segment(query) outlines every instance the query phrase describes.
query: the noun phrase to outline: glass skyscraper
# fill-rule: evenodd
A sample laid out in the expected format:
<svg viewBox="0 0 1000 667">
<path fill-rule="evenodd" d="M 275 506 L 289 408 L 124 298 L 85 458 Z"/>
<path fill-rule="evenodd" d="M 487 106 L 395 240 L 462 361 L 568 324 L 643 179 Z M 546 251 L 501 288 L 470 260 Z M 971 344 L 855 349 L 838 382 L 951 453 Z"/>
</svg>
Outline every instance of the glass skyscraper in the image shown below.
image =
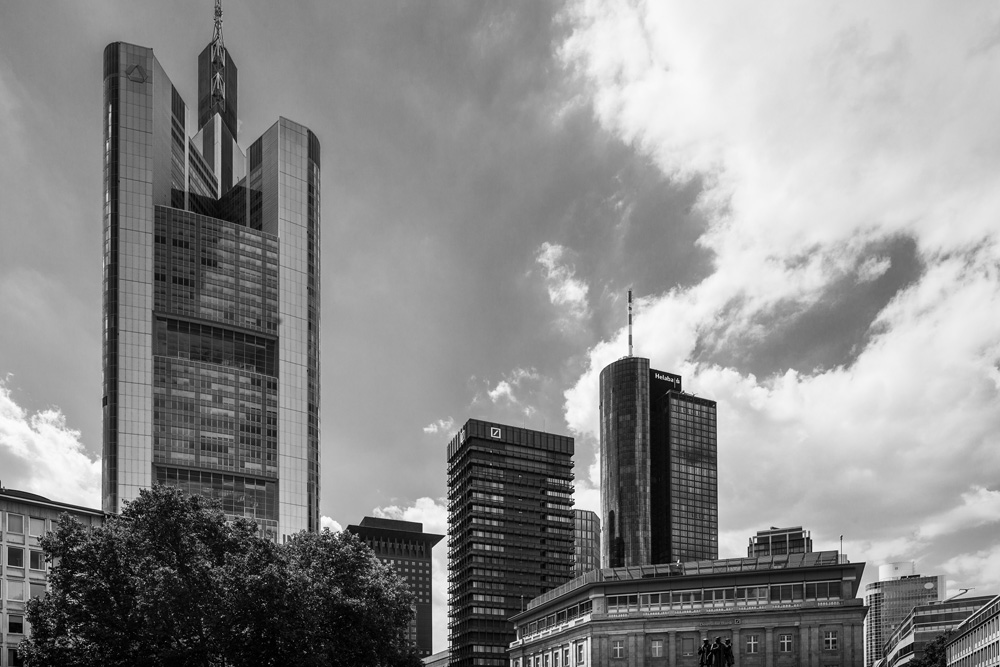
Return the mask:
<svg viewBox="0 0 1000 667">
<path fill-rule="evenodd" d="M 718 515 L 716 402 L 683 392 L 680 375 L 650 369 L 648 359 L 628 356 L 606 366 L 600 374 L 600 427 L 602 528 L 601 567 L 624 567 L 718 558 Z"/>
<path fill-rule="evenodd" d="M 574 440 L 569 437 L 470 419 L 448 445 L 449 627 L 450 667 L 470 667 L 474 665 L 508 666 L 506 651 L 516 635 L 509 618 L 522 611 L 530 600 L 570 580 L 574 559 L 573 464 Z"/>
<path fill-rule="evenodd" d="M 915 564 L 911 561 L 883 564 L 879 569 L 879 580 L 868 584 L 865 589 L 864 602 L 869 609 L 865 621 L 865 666 L 870 667 L 883 658 L 883 649 L 892 632 L 912 611 L 914 607 L 942 599 L 946 587 L 943 575 L 923 576 L 915 573 Z"/>
<path fill-rule="evenodd" d="M 319 527 L 320 145 L 313 132 L 282 117 L 244 151 L 237 142 L 237 67 L 222 41 L 221 8 L 216 4 L 215 35 L 198 59 L 197 127 L 192 113 L 149 48 L 115 41 L 104 52 L 104 168 L 103 509 L 116 513 L 143 488 L 159 482 L 221 499 L 227 515 L 253 518 L 272 539 Z"/>
<path fill-rule="evenodd" d="M 573 577 L 580 576 L 592 570 L 600 568 L 601 538 L 600 520 L 597 514 L 589 510 L 574 509 L 574 556 Z"/>
</svg>

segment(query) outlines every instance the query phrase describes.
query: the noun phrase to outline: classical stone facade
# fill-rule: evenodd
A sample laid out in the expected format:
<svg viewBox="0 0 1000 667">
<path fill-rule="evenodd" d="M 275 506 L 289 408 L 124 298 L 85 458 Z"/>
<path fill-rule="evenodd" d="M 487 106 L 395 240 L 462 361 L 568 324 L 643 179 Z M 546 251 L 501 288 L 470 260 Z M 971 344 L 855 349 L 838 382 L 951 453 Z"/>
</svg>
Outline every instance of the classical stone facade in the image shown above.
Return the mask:
<svg viewBox="0 0 1000 667">
<path fill-rule="evenodd" d="M 677 565 L 606 569 L 589 573 L 530 602 L 528 610 L 513 618 L 518 634 L 509 651 L 510 667 L 675 667 L 698 664 L 698 649 L 704 639 L 731 640 L 736 664 L 740 667 L 861 667 L 864 653 L 863 625 L 866 609 L 856 595 L 865 563 L 841 563 L 836 551 L 773 557 L 690 562 Z"/>
</svg>

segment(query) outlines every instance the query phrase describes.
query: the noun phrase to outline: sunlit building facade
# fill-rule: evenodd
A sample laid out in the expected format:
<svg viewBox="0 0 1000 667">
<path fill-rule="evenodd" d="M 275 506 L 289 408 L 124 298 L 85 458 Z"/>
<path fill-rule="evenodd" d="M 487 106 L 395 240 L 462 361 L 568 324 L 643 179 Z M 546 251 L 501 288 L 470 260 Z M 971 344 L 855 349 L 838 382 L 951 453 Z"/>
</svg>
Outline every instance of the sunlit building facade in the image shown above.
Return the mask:
<svg viewBox="0 0 1000 667">
<path fill-rule="evenodd" d="M 997 667 L 1000 663 L 1000 595 L 992 599 L 981 607 L 958 626 L 950 637 L 946 646 L 946 667 Z"/>
<path fill-rule="evenodd" d="M 514 617 L 517 635 L 508 653 L 510 667 L 674 667 L 699 665 L 698 649 L 704 639 L 730 643 L 737 667 L 859 667 L 863 658 L 863 620 L 867 610 L 856 596 L 865 564 L 844 562 L 835 551 L 770 557 L 724 559 L 594 570 L 529 602 L 526 611 Z"/>
<path fill-rule="evenodd" d="M 875 667 L 901 667 L 924 658 L 924 651 L 927 646 L 942 634 L 953 630 L 984 606 L 993 600 L 993 596 L 974 596 L 916 606 L 890 634 L 883 646 L 882 658 L 874 663 Z"/>
<path fill-rule="evenodd" d="M 198 109 L 190 110 L 149 48 L 116 41 L 104 51 L 104 173 L 103 508 L 118 513 L 141 489 L 158 482 L 220 499 L 227 514 L 255 519 L 263 533 L 275 539 L 319 527 L 320 145 L 310 129 L 282 117 L 245 150 L 237 143 L 237 69 L 221 35 L 221 10 L 217 6 L 214 38 L 198 59 Z"/>
<path fill-rule="evenodd" d="M 471 667 L 475 665 L 505 666 L 507 645 L 514 639 L 514 628 L 508 619 L 521 611 L 531 599 L 568 581 L 571 577 L 574 549 L 573 510 L 573 438 L 472 419 L 468 420 L 448 446 L 448 485 L 449 631 L 451 667 Z"/>
<path fill-rule="evenodd" d="M 681 376 L 649 368 L 649 359 L 627 356 L 607 366 L 600 373 L 600 413 L 602 565 L 606 567 L 635 566 L 717 558 L 718 554 L 718 494 L 716 402 L 682 391 Z"/>
<path fill-rule="evenodd" d="M 944 576 L 923 576 L 916 574 L 913 561 L 883 564 L 879 569 L 879 580 L 868 584 L 865 589 L 864 600 L 869 612 L 865 620 L 865 667 L 871 667 L 883 657 L 884 646 L 893 631 L 897 628 L 916 606 L 940 600 L 944 590 Z"/>
</svg>

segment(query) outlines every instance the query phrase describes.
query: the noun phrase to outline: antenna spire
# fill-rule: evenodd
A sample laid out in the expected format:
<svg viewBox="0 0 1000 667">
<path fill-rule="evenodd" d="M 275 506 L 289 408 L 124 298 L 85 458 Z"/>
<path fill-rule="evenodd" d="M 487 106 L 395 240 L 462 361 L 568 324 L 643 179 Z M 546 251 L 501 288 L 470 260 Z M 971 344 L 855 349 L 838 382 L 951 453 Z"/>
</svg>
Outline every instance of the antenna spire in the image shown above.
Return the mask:
<svg viewBox="0 0 1000 667">
<path fill-rule="evenodd" d="M 633 357 L 633 347 L 632 324 L 632 316 L 633 312 L 632 307 L 632 290 L 629 288 L 627 301 L 628 303 L 628 356 Z"/>
<path fill-rule="evenodd" d="M 221 0 L 215 0 L 213 37 L 211 50 L 212 54 L 212 83 L 211 87 L 212 107 L 216 110 L 221 112 L 225 106 L 225 83 L 224 74 L 226 59 L 226 53 L 224 45 L 222 29 L 223 22 L 222 18 L 223 14 Z"/>
</svg>

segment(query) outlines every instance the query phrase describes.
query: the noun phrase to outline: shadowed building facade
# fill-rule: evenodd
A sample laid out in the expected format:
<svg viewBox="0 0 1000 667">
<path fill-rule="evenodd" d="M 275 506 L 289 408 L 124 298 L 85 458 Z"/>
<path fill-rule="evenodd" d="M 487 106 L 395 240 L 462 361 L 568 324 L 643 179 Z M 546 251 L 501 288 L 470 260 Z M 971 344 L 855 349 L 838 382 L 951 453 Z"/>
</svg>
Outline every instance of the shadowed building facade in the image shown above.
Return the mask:
<svg viewBox="0 0 1000 667">
<path fill-rule="evenodd" d="M 600 567 L 601 539 L 600 519 L 596 513 L 588 510 L 574 509 L 574 556 L 573 577 L 579 576 L 587 572 Z"/>
<path fill-rule="evenodd" d="M 364 517 L 359 525 L 349 525 L 346 530 L 359 536 L 375 553 L 380 560 L 392 566 L 400 577 L 405 580 L 414 596 L 414 617 L 408 629 L 408 638 L 416 648 L 417 655 L 422 658 L 432 655 L 432 548 L 445 536 L 436 534 L 424 533 L 422 523 L 371 517 Z"/>
<path fill-rule="evenodd" d="M 143 488 L 159 482 L 220 499 L 227 515 L 254 518 L 264 533 L 274 539 L 319 527 L 320 145 L 312 131 L 282 117 L 244 151 L 237 142 L 237 69 L 221 38 L 221 7 L 216 3 L 215 36 L 199 58 L 197 121 L 150 49 L 117 41 L 104 50 L 104 149 L 103 508 L 115 514 Z"/>
<path fill-rule="evenodd" d="M 682 391 L 681 376 L 649 368 L 649 359 L 628 356 L 606 366 L 600 374 L 600 423 L 602 534 L 602 565 L 613 567 L 635 566 L 717 558 L 718 552 L 717 427 L 715 402 Z"/>
<path fill-rule="evenodd" d="M 522 610 L 527 601 L 570 580 L 574 555 L 573 490 L 573 438 L 470 419 L 448 445 L 449 631 L 451 667 L 482 665 L 505 666 L 507 646 L 514 638 L 514 629 L 508 619 Z"/>
</svg>

